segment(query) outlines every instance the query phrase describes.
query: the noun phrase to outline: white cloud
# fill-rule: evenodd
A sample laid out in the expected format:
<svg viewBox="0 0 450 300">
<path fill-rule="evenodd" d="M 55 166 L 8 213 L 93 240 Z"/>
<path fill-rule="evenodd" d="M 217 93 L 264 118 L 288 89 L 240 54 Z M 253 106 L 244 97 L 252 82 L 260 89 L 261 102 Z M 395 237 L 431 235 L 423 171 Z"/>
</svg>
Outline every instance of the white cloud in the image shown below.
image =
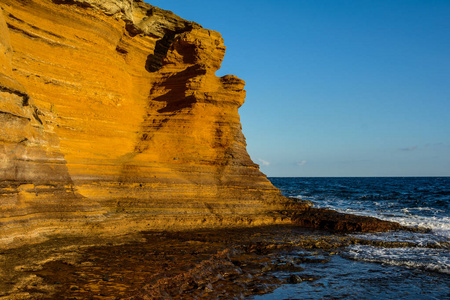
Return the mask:
<svg viewBox="0 0 450 300">
<path fill-rule="evenodd" d="M 269 166 L 270 164 L 271 163 L 267 161 L 260 158 L 258 160 L 261 164 L 261 165 L 265 166 Z"/>
<path fill-rule="evenodd" d="M 301 160 L 303 161 L 300 161 L 296 163 L 298 167 L 299 166 L 300 167 L 305 165 L 307 162 L 306 160 Z"/>
</svg>

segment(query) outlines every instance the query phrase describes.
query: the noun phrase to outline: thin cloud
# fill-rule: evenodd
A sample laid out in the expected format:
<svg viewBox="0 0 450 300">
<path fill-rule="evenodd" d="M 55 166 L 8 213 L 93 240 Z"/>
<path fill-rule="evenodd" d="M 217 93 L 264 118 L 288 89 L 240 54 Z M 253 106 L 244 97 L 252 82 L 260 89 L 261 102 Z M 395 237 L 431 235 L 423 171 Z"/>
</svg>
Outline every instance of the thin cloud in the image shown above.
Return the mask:
<svg viewBox="0 0 450 300">
<path fill-rule="evenodd" d="M 271 163 L 267 161 L 260 158 L 258 160 L 261 164 L 261 165 L 265 166 L 269 166 L 270 164 Z"/>
<path fill-rule="evenodd" d="M 307 161 L 306 160 L 302 160 L 302 161 L 296 163 L 298 167 L 299 166 L 300 167 L 305 165 L 306 163 L 307 165 Z"/>
<path fill-rule="evenodd" d="M 412 147 L 401 148 L 398 150 L 402 151 L 407 152 L 416 150 L 418 147 L 416 146 L 410 146 Z"/>
<path fill-rule="evenodd" d="M 427 148 L 431 148 L 440 149 L 450 148 L 450 145 L 447 144 L 442 142 L 437 142 L 439 143 L 429 143 L 425 144 L 426 149 Z"/>
</svg>

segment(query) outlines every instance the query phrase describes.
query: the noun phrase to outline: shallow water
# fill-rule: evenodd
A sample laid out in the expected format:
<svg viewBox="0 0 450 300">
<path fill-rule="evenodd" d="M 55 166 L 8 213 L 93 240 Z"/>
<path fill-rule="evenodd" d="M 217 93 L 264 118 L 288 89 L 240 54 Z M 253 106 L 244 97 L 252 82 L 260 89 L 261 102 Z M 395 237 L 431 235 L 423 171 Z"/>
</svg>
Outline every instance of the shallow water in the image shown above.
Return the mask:
<svg viewBox="0 0 450 300">
<path fill-rule="evenodd" d="M 396 232 L 372 234 L 360 234 L 355 236 L 363 239 L 394 242 L 399 241 L 411 243 L 412 247 L 389 248 L 361 245 L 353 245 L 346 248 L 338 255 L 333 256 L 327 265 L 310 264 L 304 271 L 319 275 L 319 280 L 284 285 L 271 294 L 255 297 L 251 299 L 450 299 L 450 177 L 438 177 L 434 178 L 269 178 L 286 196 L 312 201 L 316 207 L 327 207 L 343 212 L 376 217 L 414 227 L 424 227 L 431 230 L 427 233 Z"/>
<path fill-rule="evenodd" d="M 335 254 L 327 264 L 310 264 L 305 267 L 305 271 L 298 273 L 299 275 L 312 274 L 321 278 L 314 281 L 304 281 L 297 284 L 286 284 L 277 289 L 273 293 L 249 298 L 254 300 L 269 299 L 446 299 L 450 299 L 449 276 L 434 272 L 424 272 L 396 266 L 387 266 L 380 264 L 349 260 Z"/>
</svg>

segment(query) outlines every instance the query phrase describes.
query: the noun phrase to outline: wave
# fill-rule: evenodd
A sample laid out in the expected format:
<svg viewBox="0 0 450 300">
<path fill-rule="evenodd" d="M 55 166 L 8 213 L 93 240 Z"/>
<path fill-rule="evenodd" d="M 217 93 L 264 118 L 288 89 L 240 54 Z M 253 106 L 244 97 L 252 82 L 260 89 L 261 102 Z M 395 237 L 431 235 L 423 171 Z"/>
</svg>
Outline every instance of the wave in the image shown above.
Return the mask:
<svg viewBox="0 0 450 300">
<path fill-rule="evenodd" d="M 348 252 L 342 254 L 344 257 L 355 260 L 393 265 L 436 272 L 446 274 L 450 274 L 450 256 L 448 253 L 448 249 L 434 249 L 417 247 L 415 248 L 381 248 L 372 246 L 358 245 L 351 246 Z"/>
<path fill-rule="evenodd" d="M 445 210 L 438 208 L 425 206 L 413 207 L 401 207 L 397 201 L 369 202 L 336 198 L 329 198 L 325 199 L 316 197 L 297 195 L 296 198 L 312 201 L 316 207 L 333 209 L 340 212 L 358 215 L 374 217 L 384 220 L 397 222 L 405 226 L 416 228 L 425 228 L 429 229 L 438 236 L 450 239 L 450 217 L 446 216 L 447 214 Z"/>
</svg>

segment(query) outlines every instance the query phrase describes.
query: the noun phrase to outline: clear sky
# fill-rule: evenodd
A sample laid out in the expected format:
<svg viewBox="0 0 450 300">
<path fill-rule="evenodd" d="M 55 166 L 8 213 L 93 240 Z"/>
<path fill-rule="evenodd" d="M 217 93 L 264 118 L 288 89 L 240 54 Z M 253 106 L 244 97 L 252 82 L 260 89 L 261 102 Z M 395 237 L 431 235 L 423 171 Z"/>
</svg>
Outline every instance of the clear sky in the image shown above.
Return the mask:
<svg viewBox="0 0 450 300">
<path fill-rule="evenodd" d="M 184 18 L 220 32 L 224 38 L 227 51 L 223 64 L 217 75 L 234 74 L 246 81 L 247 101 L 240 110 L 241 121 L 251 157 L 268 176 L 450 176 L 450 0 L 420 0 L 351 0 L 229 0 L 225 1 L 179 0 L 145 0 L 151 4 L 174 12 Z"/>
</svg>

